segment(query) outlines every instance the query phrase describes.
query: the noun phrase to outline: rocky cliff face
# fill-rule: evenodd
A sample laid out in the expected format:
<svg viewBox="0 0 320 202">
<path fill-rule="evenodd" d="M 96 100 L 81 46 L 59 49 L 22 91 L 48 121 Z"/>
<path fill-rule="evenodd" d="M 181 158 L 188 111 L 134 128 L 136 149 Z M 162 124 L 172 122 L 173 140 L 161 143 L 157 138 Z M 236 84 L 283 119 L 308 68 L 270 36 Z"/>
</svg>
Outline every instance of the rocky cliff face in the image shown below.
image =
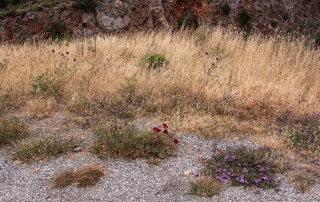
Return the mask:
<svg viewBox="0 0 320 202">
<path fill-rule="evenodd" d="M 0 36 L 2 41 L 11 41 L 16 42 L 23 41 L 27 39 L 37 40 L 41 38 L 48 38 L 58 28 L 78 36 L 89 36 L 99 32 L 111 33 L 130 32 L 163 28 L 173 28 L 177 26 L 179 18 L 189 12 L 191 12 L 197 16 L 198 24 L 210 26 L 220 25 L 225 26 L 229 25 L 240 26 L 240 13 L 246 10 L 250 17 L 247 25 L 264 33 L 269 33 L 277 29 L 286 30 L 294 30 L 307 31 L 313 33 L 320 33 L 320 0 L 105 0 L 98 2 L 95 12 L 86 12 L 71 8 L 71 2 L 66 5 L 68 9 L 61 11 L 58 6 L 47 8 L 40 12 L 28 12 L 22 15 L 14 15 L 0 20 Z"/>
</svg>

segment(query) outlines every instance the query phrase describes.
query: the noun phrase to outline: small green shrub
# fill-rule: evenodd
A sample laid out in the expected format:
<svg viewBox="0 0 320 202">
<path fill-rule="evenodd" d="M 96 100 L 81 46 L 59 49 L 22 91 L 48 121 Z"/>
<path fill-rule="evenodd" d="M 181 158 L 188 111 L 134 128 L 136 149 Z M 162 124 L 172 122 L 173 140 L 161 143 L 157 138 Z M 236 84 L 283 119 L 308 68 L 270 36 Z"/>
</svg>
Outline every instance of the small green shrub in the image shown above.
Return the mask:
<svg viewBox="0 0 320 202">
<path fill-rule="evenodd" d="M 162 67 L 166 67 L 169 63 L 169 60 L 166 59 L 165 56 L 162 55 L 157 53 L 150 53 L 152 54 L 148 54 L 142 57 L 142 62 L 146 65 L 149 70 L 153 69 L 157 69 Z"/>
<path fill-rule="evenodd" d="M 284 21 L 286 21 L 290 18 L 289 17 L 288 13 L 285 13 L 285 15 L 284 13 L 282 17 Z"/>
<path fill-rule="evenodd" d="M 0 118 L 0 147 L 2 147 L 4 145 L 12 143 L 25 138 L 28 134 L 28 126 L 18 118 L 16 117 L 8 117 L 6 118 Z"/>
<path fill-rule="evenodd" d="M 97 5 L 97 2 L 94 0 L 76 0 L 72 5 L 73 8 L 82 10 L 86 12 L 94 12 Z"/>
<path fill-rule="evenodd" d="M 245 147 L 233 148 L 228 148 L 225 150 L 218 150 L 208 159 L 204 159 L 203 163 L 205 167 L 202 172 L 202 176 L 210 176 L 215 177 L 218 181 L 227 180 L 231 181 L 232 185 L 237 186 L 254 186 L 260 188 L 275 188 L 278 186 L 277 182 L 275 178 L 275 174 L 279 172 L 284 172 L 285 169 L 289 169 L 289 166 L 283 161 L 281 165 L 277 159 L 280 159 L 280 153 L 266 146 L 258 149 L 250 149 Z"/>
<path fill-rule="evenodd" d="M 54 22 L 53 21 L 49 28 L 50 35 L 53 40 L 60 40 L 64 38 L 65 37 L 67 37 L 68 33 L 67 29 L 61 22 L 57 21 Z"/>
<path fill-rule="evenodd" d="M 203 177 L 205 176 L 194 179 L 196 180 L 191 181 L 189 191 L 188 193 L 191 195 L 196 195 L 200 196 L 211 197 L 218 194 L 221 188 L 221 186 L 217 180 L 210 177 Z"/>
<path fill-rule="evenodd" d="M 0 8 L 3 8 L 7 6 L 8 4 L 9 6 L 10 1 L 8 0 L 1 0 L 0 3 Z"/>
<path fill-rule="evenodd" d="M 0 12 L 0 19 L 5 19 L 5 17 L 6 17 L 4 12 Z"/>
<path fill-rule="evenodd" d="M 17 4 L 21 3 L 22 0 L 11 0 L 11 2 L 13 5 L 17 5 Z"/>
<path fill-rule="evenodd" d="M 247 26 L 251 18 L 251 17 L 247 10 L 245 9 L 241 11 L 239 17 L 239 22 L 242 27 Z"/>
<path fill-rule="evenodd" d="M 145 158 L 158 158 L 162 159 L 173 155 L 173 152 L 175 148 L 175 143 L 178 143 L 178 140 L 173 138 L 173 135 L 168 133 L 167 125 L 163 123 L 164 129 L 162 130 L 156 127 L 154 128 L 154 132 L 143 131 L 138 129 L 135 125 L 126 123 L 120 123 L 115 121 L 109 124 L 105 123 L 98 124 L 93 130 L 93 134 L 95 135 L 95 140 L 91 148 L 91 152 L 98 154 L 101 158 L 114 157 L 129 157 L 136 158 L 140 157 Z"/>
<path fill-rule="evenodd" d="M 231 10 L 231 9 L 228 3 L 227 2 L 222 6 L 222 10 L 224 14 L 228 16 Z"/>
<path fill-rule="evenodd" d="M 271 25 L 274 29 L 275 28 L 278 26 L 278 23 L 275 21 L 271 21 Z"/>
<path fill-rule="evenodd" d="M 22 141 L 17 144 L 14 150 L 12 155 L 12 159 L 16 160 L 27 161 L 41 160 L 71 151 L 75 148 L 79 146 L 80 142 L 78 139 L 71 137 L 52 135 L 48 135 L 44 137 L 27 141 Z"/>
<path fill-rule="evenodd" d="M 191 28 L 191 29 L 199 27 L 198 26 L 197 17 L 194 13 L 190 12 L 187 12 L 187 13 L 181 16 L 178 20 L 178 28 Z"/>
<path fill-rule="evenodd" d="M 43 11 L 44 8 L 40 5 L 36 5 L 33 9 L 34 11 L 39 12 Z"/>
<path fill-rule="evenodd" d="M 58 81 L 57 81 L 47 72 L 45 72 L 36 77 L 32 82 L 31 85 L 33 88 L 32 94 L 34 95 L 38 95 L 46 97 L 55 97 L 55 98 L 59 97 L 60 93 L 61 86 Z"/>
<path fill-rule="evenodd" d="M 68 8 L 66 4 L 62 4 L 58 6 L 59 10 L 59 11 L 63 11 L 68 10 Z"/>
</svg>

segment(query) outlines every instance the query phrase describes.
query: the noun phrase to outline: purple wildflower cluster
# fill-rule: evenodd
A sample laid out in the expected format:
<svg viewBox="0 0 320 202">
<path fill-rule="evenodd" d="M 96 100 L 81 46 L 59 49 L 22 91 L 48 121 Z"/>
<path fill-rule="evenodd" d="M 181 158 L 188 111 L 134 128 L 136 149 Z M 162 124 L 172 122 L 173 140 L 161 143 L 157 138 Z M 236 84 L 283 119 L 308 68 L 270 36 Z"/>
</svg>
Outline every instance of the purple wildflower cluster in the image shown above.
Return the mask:
<svg viewBox="0 0 320 202">
<path fill-rule="evenodd" d="M 235 149 L 228 148 L 227 150 L 221 150 L 214 153 L 210 159 L 204 159 L 203 162 L 205 166 L 203 171 L 203 175 L 211 176 L 215 177 L 219 181 L 227 180 L 231 181 L 233 185 L 238 186 L 253 186 L 263 188 L 274 188 L 278 186 L 278 183 L 275 181 L 274 176 L 276 174 L 275 170 L 277 166 L 272 160 L 267 160 L 263 158 L 267 155 L 267 152 L 269 156 L 273 151 L 269 146 L 265 146 L 255 150 L 242 147 Z"/>
<path fill-rule="evenodd" d="M 64 53 L 60 52 L 57 53 L 61 56 L 65 56 Z M 54 53 L 57 51 L 54 49 L 52 49 L 51 52 Z M 71 53 L 68 51 L 65 52 L 67 56 L 68 55 Z M 73 61 L 76 61 L 76 59 L 74 56 Z"/>
<path fill-rule="evenodd" d="M 317 150 L 320 145 L 320 131 L 319 127 L 320 123 L 320 112 L 311 114 L 296 115 L 292 109 L 290 109 L 278 114 L 275 119 L 279 125 L 276 131 L 288 141 L 289 145 L 293 145 L 297 149 L 305 149 Z"/>
</svg>

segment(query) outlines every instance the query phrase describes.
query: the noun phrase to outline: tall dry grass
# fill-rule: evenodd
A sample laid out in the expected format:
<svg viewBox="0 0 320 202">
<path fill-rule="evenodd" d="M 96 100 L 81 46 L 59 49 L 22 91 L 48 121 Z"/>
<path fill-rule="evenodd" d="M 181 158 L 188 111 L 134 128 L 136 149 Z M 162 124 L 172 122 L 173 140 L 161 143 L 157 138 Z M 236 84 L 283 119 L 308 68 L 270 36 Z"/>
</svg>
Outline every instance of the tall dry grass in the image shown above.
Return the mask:
<svg viewBox="0 0 320 202">
<path fill-rule="evenodd" d="M 39 75 L 47 71 L 62 84 L 61 102 L 67 102 L 82 95 L 90 99 L 101 99 L 125 84 L 126 79 L 136 74 L 138 91 L 143 92 L 150 92 L 149 102 L 160 104 L 174 95 L 181 95 L 193 93 L 202 94 L 203 98 L 210 100 L 226 96 L 232 96 L 238 105 L 254 106 L 264 104 L 278 109 L 286 107 L 280 104 L 286 103 L 299 112 L 319 111 L 320 93 L 320 52 L 305 46 L 303 40 L 290 41 L 283 37 L 266 39 L 258 35 L 252 35 L 246 41 L 239 33 L 221 28 L 216 28 L 212 31 L 202 28 L 194 32 L 165 32 L 137 33 L 132 35 L 100 36 L 96 38 L 72 41 L 58 44 L 45 42 L 35 45 L 0 45 L 0 87 L 1 97 L 10 97 L 17 101 L 26 101 L 32 89 L 30 83 Z M 163 55 L 171 62 L 166 69 L 150 72 L 143 68 L 140 61 L 143 56 L 149 53 L 158 53 Z M 53 48 L 56 53 L 51 53 Z M 71 54 L 66 54 L 67 50 Z M 215 57 L 219 57 L 218 62 Z"/>
</svg>

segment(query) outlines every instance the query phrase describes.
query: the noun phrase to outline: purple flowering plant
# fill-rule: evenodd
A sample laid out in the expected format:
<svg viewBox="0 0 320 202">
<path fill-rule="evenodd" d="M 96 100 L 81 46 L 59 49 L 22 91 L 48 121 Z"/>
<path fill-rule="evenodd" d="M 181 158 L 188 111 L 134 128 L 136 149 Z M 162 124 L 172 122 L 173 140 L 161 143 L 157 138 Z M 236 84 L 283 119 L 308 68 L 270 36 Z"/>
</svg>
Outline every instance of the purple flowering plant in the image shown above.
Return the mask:
<svg viewBox="0 0 320 202">
<path fill-rule="evenodd" d="M 291 109 L 280 113 L 276 117 L 276 123 L 279 125 L 277 131 L 280 136 L 284 138 L 285 141 L 289 146 L 298 151 L 303 150 L 308 150 L 314 152 L 320 148 L 320 127 L 319 129 L 320 121 L 320 112 L 311 114 L 307 114 L 299 115 L 295 114 L 293 110 Z"/>
<path fill-rule="evenodd" d="M 219 150 L 215 151 L 211 158 L 207 159 L 203 159 L 202 162 L 205 166 L 201 174 L 204 176 L 210 176 L 220 181 L 225 180 L 231 181 L 232 185 L 237 186 L 254 186 L 260 188 L 274 188 L 278 187 L 278 183 L 275 179 L 275 174 L 279 171 L 278 166 L 276 162 L 272 160 L 275 156 L 274 150 L 267 146 L 256 149 L 251 149 L 244 147 L 240 147 L 235 149 L 229 148 L 225 150 Z M 272 156 L 272 158 L 268 158 Z"/>
</svg>

